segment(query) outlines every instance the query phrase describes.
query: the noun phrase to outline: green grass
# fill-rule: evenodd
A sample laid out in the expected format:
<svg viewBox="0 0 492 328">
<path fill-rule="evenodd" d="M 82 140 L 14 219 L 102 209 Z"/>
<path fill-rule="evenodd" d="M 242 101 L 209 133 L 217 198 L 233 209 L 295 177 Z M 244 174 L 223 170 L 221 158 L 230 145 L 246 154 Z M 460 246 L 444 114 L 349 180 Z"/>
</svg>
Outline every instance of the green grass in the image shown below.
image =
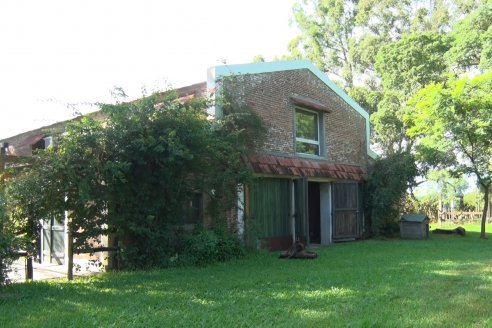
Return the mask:
<svg viewBox="0 0 492 328">
<path fill-rule="evenodd" d="M 374 240 L 338 244 L 318 249 L 319 258 L 315 260 L 277 260 L 277 253 L 252 254 L 245 259 L 201 268 L 181 268 L 143 272 L 111 273 L 72 282 L 47 282 L 13 285 L 0 290 L 0 327 L 278 327 L 492 327 L 492 240 L 479 240 L 478 234 L 479 225 L 467 225 L 467 237 L 434 235 L 426 241 Z"/>
</svg>

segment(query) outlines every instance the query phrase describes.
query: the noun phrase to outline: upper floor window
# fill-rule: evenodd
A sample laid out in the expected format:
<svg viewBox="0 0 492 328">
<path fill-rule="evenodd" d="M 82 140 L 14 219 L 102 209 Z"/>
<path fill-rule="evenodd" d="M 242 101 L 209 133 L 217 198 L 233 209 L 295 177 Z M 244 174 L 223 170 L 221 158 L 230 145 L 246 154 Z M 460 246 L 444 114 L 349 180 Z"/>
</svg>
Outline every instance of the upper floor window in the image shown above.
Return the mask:
<svg viewBox="0 0 492 328">
<path fill-rule="evenodd" d="M 296 148 L 296 152 L 299 153 L 318 156 L 320 155 L 320 142 L 319 119 L 320 121 L 319 113 L 312 111 L 304 109 L 296 108 L 295 117 Z"/>
</svg>

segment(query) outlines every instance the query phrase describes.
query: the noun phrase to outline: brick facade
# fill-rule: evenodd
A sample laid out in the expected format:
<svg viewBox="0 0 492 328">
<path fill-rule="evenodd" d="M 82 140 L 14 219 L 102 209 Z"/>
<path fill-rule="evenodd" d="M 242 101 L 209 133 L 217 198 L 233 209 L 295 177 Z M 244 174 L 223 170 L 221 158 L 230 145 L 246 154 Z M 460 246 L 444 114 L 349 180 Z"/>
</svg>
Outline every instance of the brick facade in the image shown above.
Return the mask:
<svg viewBox="0 0 492 328">
<path fill-rule="evenodd" d="M 294 115 L 296 106 L 290 96 L 300 96 L 312 99 L 326 106 L 331 112 L 319 111 L 323 126 L 324 145 L 322 154 L 319 159 L 334 163 L 347 164 L 366 167 L 368 162 L 365 119 L 315 75 L 307 69 L 300 69 L 265 73 L 237 75 L 232 78 L 235 79 L 233 94 L 245 105 L 257 112 L 268 128 L 268 135 L 265 140 L 262 151 L 264 152 L 290 156 L 296 156 L 295 147 Z"/>
</svg>

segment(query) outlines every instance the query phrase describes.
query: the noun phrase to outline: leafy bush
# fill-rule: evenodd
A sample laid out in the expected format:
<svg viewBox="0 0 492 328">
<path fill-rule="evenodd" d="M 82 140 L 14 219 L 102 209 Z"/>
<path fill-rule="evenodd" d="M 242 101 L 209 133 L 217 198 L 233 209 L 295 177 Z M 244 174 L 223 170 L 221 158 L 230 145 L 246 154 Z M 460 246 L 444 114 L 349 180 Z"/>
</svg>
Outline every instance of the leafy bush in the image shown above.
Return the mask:
<svg viewBox="0 0 492 328">
<path fill-rule="evenodd" d="M 8 281 L 7 276 L 11 264 L 13 259 L 13 255 L 11 252 L 11 248 L 10 246 L 11 242 L 11 238 L 0 230 L 0 286 L 4 285 Z"/>
<path fill-rule="evenodd" d="M 130 269 L 131 270 L 143 268 L 158 267 L 164 268 L 170 265 L 172 255 L 176 253 L 176 249 L 179 248 L 179 241 L 182 236 L 182 232 L 177 228 L 169 225 L 163 226 L 158 229 L 139 229 L 135 228 L 131 230 L 131 234 L 123 235 L 123 237 L 118 239 L 118 243 L 120 247 L 120 251 L 118 259 L 120 268 Z"/>
<path fill-rule="evenodd" d="M 406 192 L 408 188 L 413 182 L 418 173 L 415 161 L 414 156 L 408 153 L 403 153 L 391 155 L 382 159 L 377 160 L 369 177 L 366 185 L 365 195 L 367 195 L 365 202 L 366 210 L 370 219 L 372 233 L 377 236 L 385 236 L 389 237 L 393 236 L 399 231 L 398 224 L 399 219 L 404 207 Z"/>
<path fill-rule="evenodd" d="M 245 251 L 238 238 L 234 235 L 228 233 L 223 230 L 219 230 L 215 232 L 218 237 L 218 252 L 217 256 L 218 261 L 226 261 L 232 259 L 239 258 L 245 255 Z"/>
<path fill-rule="evenodd" d="M 235 236 L 223 231 L 216 231 L 201 229 L 199 231 L 185 239 L 182 251 L 178 256 L 176 263 L 179 265 L 193 265 L 202 266 L 217 262 L 221 262 L 244 256 L 244 250 L 239 241 Z"/>
<path fill-rule="evenodd" d="M 8 282 L 7 275 L 10 269 L 10 266 L 17 256 L 13 251 L 14 236 L 7 228 L 8 219 L 7 215 L 5 211 L 4 203 L 2 195 L 0 193 L 0 286 L 1 286 Z"/>
</svg>

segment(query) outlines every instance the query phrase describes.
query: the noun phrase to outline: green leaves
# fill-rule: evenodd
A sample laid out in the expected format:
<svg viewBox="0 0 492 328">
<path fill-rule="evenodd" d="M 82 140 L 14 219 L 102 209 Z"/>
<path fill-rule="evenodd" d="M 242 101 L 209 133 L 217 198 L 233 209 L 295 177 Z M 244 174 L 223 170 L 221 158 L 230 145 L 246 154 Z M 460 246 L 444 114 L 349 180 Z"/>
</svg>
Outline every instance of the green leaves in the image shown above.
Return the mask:
<svg viewBox="0 0 492 328">
<path fill-rule="evenodd" d="M 377 160 L 365 186 L 365 191 L 364 195 L 366 195 L 365 204 L 370 216 L 372 233 L 376 235 L 391 236 L 398 231 L 398 222 L 403 210 L 405 196 L 407 189 L 414 184 L 414 180 L 418 173 L 414 156 L 408 153 L 401 153 L 399 154 L 392 154 L 385 158 Z"/>
<path fill-rule="evenodd" d="M 379 52 L 376 58 L 375 67 L 381 77 L 383 87 L 391 90 L 396 89 L 407 95 L 412 93 L 432 82 L 437 82 L 443 80 L 442 72 L 445 70 L 446 66 L 443 56 L 449 48 L 449 43 L 445 35 L 427 32 L 418 34 L 404 35 L 400 41 L 386 45 Z"/>
<path fill-rule="evenodd" d="M 409 0 L 402 1 L 390 0 L 379 1 L 371 0 L 348 1 L 330 0 L 301 1 L 294 8 L 294 19 L 302 33 L 289 44 L 292 57 L 309 59 L 358 99 L 370 114 L 374 129 L 374 142 L 384 155 L 413 150 L 414 141 L 404 131 L 412 125 L 404 119 L 405 113 L 412 110 L 405 104 L 416 92 L 432 83 L 445 83 L 448 74 L 479 70 L 484 71 L 492 67 L 492 2 L 486 1 L 437 0 L 428 2 Z M 367 91 L 361 92 L 364 87 Z"/>
<path fill-rule="evenodd" d="M 39 220 L 56 217 L 61 220 L 64 212 L 68 213 L 68 227 L 75 237 L 75 251 L 89 247 L 88 240 L 110 232 L 111 238 L 120 244 L 122 258 L 128 267 L 165 266 L 177 250 L 184 209 L 189 200 L 199 191 L 209 195 L 207 202 L 210 206 L 209 221 L 218 226 L 225 226 L 225 212 L 235 206 L 236 187 L 249 177 L 249 172 L 241 160 L 241 155 L 251 150 L 257 137 L 261 137 L 261 125 L 258 116 L 229 102 L 225 107 L 227 114 L 221 121 L 207 120 L 206 109 L 210 104 L 204 99 L 195 99 L 185 102 L 178 101 L 176 92 L 170 91 L 131 102 L 101 105 L 103 120 L 99 121 L 89 116 L 68 123 L 63 134 L 59 135 L 56 147 L 36 153 L 29 168 L 18 174 L 9 182 L 8 203 L 12 218 L 25 235 L 24 245 L 34 252 L 39 231 Z"/>
<path fill-rule="evenodd" d="M 446 57 L 450 65 L 456 65 L 459 70 L 466 71 L 475 68 L 479 68 L 482 70 L 490 69 L 492 65 L 492 2 L 488 1 L 477 9 L 458 22 L 451 33 L 452 41 L 452 47 Z"/>
<path fill-rule="evenodd" d="M 479 165 L 487 171 L 490 152 L 490 144 L 492 137 L 492 99 L 490 95 L 492 76 L 492 72 L 470 79 L 466 77 L 458 80 L 450 80 L 447 85 L 439 84 L 429 86 L 421 91 L 412 99 L 411 103 L 415 108 L 415 112 L 408 116 L 413 122 L 414 126 L 407 131 L 411 136 L 419 139 L 419 145 L 425 147 L 426 151 L 423 155 L 432 156 L 432 152 L 444 152 L 453 154 L 453 160 L 457 168 L 465 172 L 473 172 L 472 167 Z"/>
<path fill-rule="evenodd" d="M 413 127 L 406 132 L 417 140 L 417 151 L 421 160 L 435 167 L 444 167 L 454 174 L 473 174 L 483 188 L 487 190 L 492 183 L 492 163 L 490 159 L 492 154 L 492 71 L 471 78 L 465 77 L 457 80 L 451 79 L 445 84 L 433 84 L 418 92 L 411 102 L 415 109 L 406 119 L 413 121 Z M 484 202 L 488 203 L 487 191 Z M 481 220 L 485 220 L 485 212 Z M 482 230 L 482 236 L 486 232 Z"/>
</svg>

